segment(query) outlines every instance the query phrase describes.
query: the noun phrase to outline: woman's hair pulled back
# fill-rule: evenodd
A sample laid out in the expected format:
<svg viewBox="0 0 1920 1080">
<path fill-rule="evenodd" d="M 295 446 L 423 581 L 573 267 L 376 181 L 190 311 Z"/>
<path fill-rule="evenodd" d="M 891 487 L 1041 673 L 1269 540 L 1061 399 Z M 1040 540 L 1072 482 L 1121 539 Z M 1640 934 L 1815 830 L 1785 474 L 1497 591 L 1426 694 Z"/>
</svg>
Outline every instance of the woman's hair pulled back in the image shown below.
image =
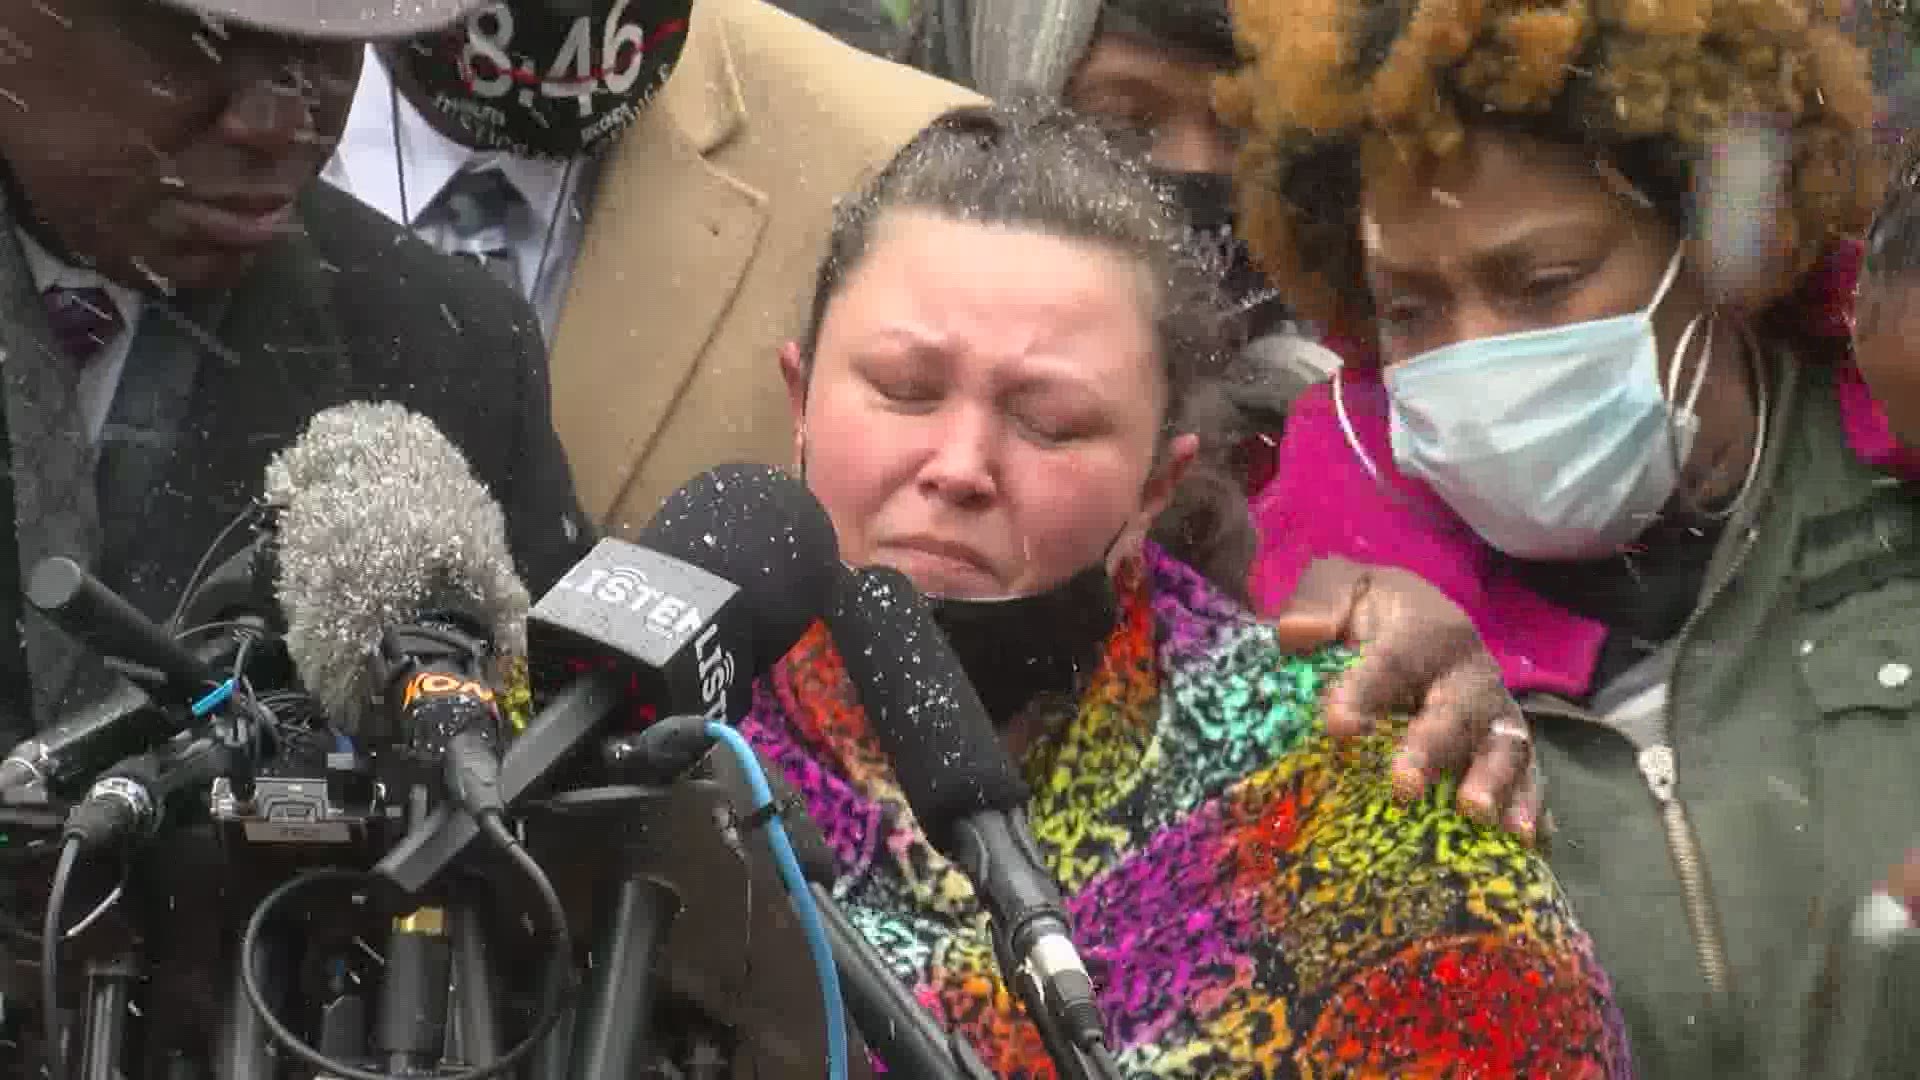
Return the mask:
<svg viewBox="0 0 1920 1080">
<path fill-rule="evenodd" d="M 802 350 L 809 363 L 828 307 L 871 249 L 879 222 L 887 211 L 919 211 L 965 221 L 1035 232 L 1105 245 L 1139 264 L 1154 283 L 1153 322 L 1156 349 L 1167 384 L 1170 416 L 1176 415 L 1195 381 L 1218 369 L 1226 347 L 1227 325 L 1215 282 L 1202 256 L 1187 244 L 1179 215 L 1139 160 L 1116 149 L 1102 131 L 1063 108 L 1026 100 L 1012 105 L 968 106 L 944 113 L 912 139 L 867 185 L 837 207 L 827 253 L 820 266 Z"/>
<path fill-rule="evenodd" d="M 827 311 L 870 251 L 880 222 L 889 211 L 909 211 L 1100 244 L 1136 262 L 1151 283 L 1151 326 L 1167 398 L 1162 439 L 1186 428 L 1197 397 L 1225 371 L 1232 329 L 1219 293 L 1218 270 L 1190 241 L 1179 211 L 1155 183 L 1144 162 L 1117 148 L 1099 128 L 1059 106 L 1028 100 L 1006 104 L 961 107 L 944 114 L 919 133 L 864 188 L 837 206 L 828 249 L 820 265 L 801 349 L 803 363 L 810 369 Z M 1173 554 L 1196 566 L 1236 596 L 1244 595 L 1251 531 L 1244 495 L 1210 475 L 1224 460 L 1217 437 L 1200 431 L 1203 458 L 1182 485 L 1168 516 L 1182 523 L 1179 529 L 1156 531 L 1156 538 L 1172 541 Z M 1206 537 L 1190 526 L 1198 518 L 1209 523 Z"/>
</svg>

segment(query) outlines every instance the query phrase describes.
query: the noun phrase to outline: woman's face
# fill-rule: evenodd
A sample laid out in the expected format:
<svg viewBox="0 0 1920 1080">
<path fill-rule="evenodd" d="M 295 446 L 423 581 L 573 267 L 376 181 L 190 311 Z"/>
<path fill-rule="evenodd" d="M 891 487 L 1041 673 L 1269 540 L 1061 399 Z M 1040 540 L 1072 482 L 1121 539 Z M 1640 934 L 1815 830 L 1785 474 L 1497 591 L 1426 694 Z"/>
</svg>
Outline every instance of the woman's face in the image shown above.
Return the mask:
<svg viewBox="0 0 1920 1080">
<path fill-rule="evenodd" d="M 877 225 L 871 248 L 826 309 L 809 375 L 791 344 L 782 356 L 796 417 L 796 448 L 810 487 L 830 514 L 848 563 L 895 567 L 928 593 L 969 599 L 1018 595 L 1042 590 L 1103 559 L 1118 536 L 1137 543 L 1195 451 L 1195 437 L 1180 436 L 1156 459 L 1167 396 L 1151 325 L 1153 287 L 1142 267 L 1124 255 L 1094 243 L 914 212 L 889 211 Z"/>
<path fill-rule="evenodd" d="M 1171 171 L 1226 174 L 1232 169 L 1234 138 L 1212 109 L 1212 85 L 1222 68 L 1184 53 L 1120 33 L 1104 32 L 1095 39 L 1064 92 L 1065 103 L 1077 112 L 1096 118 L 1141 140 L 1140 150 L 1157 166 Z"/>
<path fill-rule="evenodd" d="M 1920 285 L 1901 277 L 1880 280 L 1864 279 L 1859 285 L 1853 348 L 1859 368 L 1874 389 L 1896 434 L 1908 445 L 1920 445 L 1920 414 L 1914 411 L 1913 404 L 1920 401 L 1920 376 L 1916 374 L 1915 356 L 1920 356 Z"/>
<path fill-rule="evenodd" d="M 1470 135 L 1466 151 L 1436 171 L 1429 186 L 1366 184 L 1363 190 L 1362 240 L 1385 364 L 1391 365 L 1457 342 L 1631 313 L 1649 304 L 1679 240 L 1652 210 L 1635 205 L 1624 179 L 1610 187 L 1608 172 L 1584 154 L 1517 136 Z M 1664 355 L 1701 306 L 1698 277 L 1685 269 L 1655 317 Z"/>
<path fill-rule="evenodd" d="M 1470 132 L 1463 152 L 1437 170 L 1429 185 L 1366 183 L 1363 187 L 1362 239 L 1383 364 L 1390 366 L 1453 343 L 1628 314 L 1648 306 L 1679 245 L 1679 237 L 1621 175 L 1582 151 L 1517 135 Z M 1696 408 L 1702 427 L 1684 474 L 1696 494 L 1713 494 L 1743 476 L 1751 447 L 1754 409 L 1736 334 L 1718 333 Z M 1705 306 L 1705 285 L 1689 259 L 1653 317 L 1663 379 L 1686 326 Z M 1702 339 L 1697 331 L 1682 373 L 1690 384 Z"/>
</svg>

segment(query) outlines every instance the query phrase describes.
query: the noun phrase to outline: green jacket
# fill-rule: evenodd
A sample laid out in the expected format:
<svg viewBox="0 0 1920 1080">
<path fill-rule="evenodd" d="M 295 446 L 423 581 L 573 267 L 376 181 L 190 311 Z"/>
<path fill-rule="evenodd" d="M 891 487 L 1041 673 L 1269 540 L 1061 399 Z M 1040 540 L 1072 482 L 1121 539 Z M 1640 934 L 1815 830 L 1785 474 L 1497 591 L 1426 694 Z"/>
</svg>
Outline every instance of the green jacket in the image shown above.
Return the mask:
<svg viewBox="0 0 1920 1080">
<path fill-rule="evenodd" d="M 1877 950 L 1854 939 L 1850 926 L 1857 906 L 1920 837 L 1920 493 L 1860 463 L 1846 444 L 1829 369 L 1782 359 L 1757 489 L 1719 543 L 1699 605 L 1663 658 L 1623 678 L 1594 701 L 1607 717 L 1543 696 L 1528 696 L 1555 825 L 1552 865 L 1596 944 L 1632 1033 L 1640 1076 L 1656 1079 L 1710 1077 L 1880 1078 L 1920 1076 L 1920 946 Z M 1635 674 L 1648 689 L 1632 695 Z"/>
</svg>

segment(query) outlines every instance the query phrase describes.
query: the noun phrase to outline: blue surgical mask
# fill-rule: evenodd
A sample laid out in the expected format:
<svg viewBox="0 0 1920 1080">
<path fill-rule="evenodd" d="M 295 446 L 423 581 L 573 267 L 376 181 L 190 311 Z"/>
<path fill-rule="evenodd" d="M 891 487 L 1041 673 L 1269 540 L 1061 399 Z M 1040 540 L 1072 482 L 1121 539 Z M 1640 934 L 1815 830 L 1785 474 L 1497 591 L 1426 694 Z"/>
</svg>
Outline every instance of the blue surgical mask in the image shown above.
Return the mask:
<svg viewBox="0 0 1920 1080">
<path fill-rule="evenodd" d="M 1694 411 L 1713 344 L 1711 324 L 1684 403 L 1673 398 L 1682 361 L 1704 316 L 1695 318 L 1682 334 L 1669 367 L 1669 386 L 1663 389 L 1653 316 L 1677 277 L 1681 256 L 1676 252 L 1648 306 L 1631 314 L 1455 343 L 1424 353 L 1385 371 L 1394 462 L 1402 472 L 1424 481 L 1490 545 L 1516 558 L 1547 561 L 1598 558 L 1621 550 L 1653 523 L 1671 498 L 1699 425 Z"/>
</svg>

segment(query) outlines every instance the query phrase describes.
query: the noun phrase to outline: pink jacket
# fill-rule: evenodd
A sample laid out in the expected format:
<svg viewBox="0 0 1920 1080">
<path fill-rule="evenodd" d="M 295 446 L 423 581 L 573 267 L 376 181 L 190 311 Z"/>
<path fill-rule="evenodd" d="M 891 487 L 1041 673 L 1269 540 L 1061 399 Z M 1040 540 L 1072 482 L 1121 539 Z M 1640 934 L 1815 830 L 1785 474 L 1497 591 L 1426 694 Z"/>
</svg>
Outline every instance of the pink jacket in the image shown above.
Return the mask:
<svg viewBox="0 0 1920 1080">
<path fill-rule="evenodd" d="M 1491 552 L 1429 488 L 1395 470 L 1388 433 L 1387 400 L 1378 369 L 1352 360 L 1337 374 L 1354 435 L 1380 477 L 1378 481 L 1342 433 L 1329 382 L 1314 387 L 1293 404 L 1280 445 L 1274 478 L 1252 501 L 1252 513 L 1262 539 L 1250 582 L 1257 609 L 1271 614 L 1290 597 L 1303 571 L 1314 560 L 1329 556 L 1412 570 L 1466 609 L 1502 670 L 1510 690 L 1585 695 L 1604 634 L 1604 626 L 1563 609 L 1492 570 Z M 1920 452 L 1899 443 L 1856 369 L 1843 368 L 1838 391 L 1849 440 L 1862 459 L 1897 475 L 1920 481 Z M 1847 334 L 1842 298 L 1850 298 L 1858 250 L 1839 250 L 1808 287 L 1813 329 L 1827 337 Z"/>
</svg>

